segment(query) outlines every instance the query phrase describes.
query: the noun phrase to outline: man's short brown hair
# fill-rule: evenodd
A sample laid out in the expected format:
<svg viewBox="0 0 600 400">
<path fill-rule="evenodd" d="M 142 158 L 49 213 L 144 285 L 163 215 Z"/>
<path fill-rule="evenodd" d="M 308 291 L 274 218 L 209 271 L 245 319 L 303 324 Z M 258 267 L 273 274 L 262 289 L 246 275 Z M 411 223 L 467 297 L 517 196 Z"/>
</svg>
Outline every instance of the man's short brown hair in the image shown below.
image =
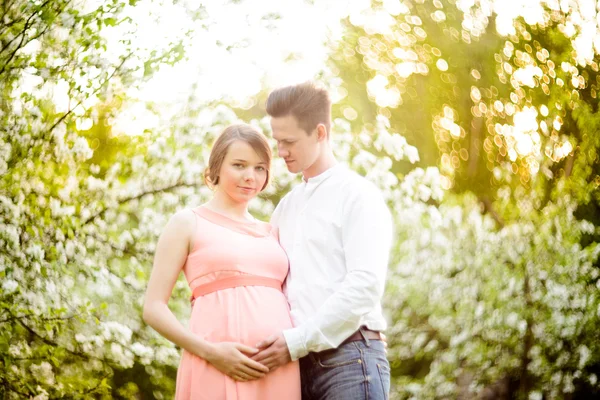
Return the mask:
<svg viewBox="0 0 600 400">
<path fill-rule="evenodd" d="M 300 84 L 284 87 L 275 90 L 269 94 L 266 104 L 266 111 L 272 117 L 284 117 L 290 115 L 295 117 L 299 126 L 310 135 L 312 131 L 316 128 L 318 124 L 323 124 L 326 128 L 328 136 L 330 131 L 331 103 L 328 92 L 324 89 L 317 87 L 312 81 Z"/>
</svg>

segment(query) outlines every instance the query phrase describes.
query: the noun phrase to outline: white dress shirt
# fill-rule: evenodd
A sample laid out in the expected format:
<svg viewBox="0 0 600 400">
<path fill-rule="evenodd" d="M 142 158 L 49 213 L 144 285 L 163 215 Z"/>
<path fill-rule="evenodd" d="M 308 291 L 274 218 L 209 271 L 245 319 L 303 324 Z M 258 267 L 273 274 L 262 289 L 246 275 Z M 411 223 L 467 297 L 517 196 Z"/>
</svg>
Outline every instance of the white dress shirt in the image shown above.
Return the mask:
<svg viewBox="0 0 600 400">
<path fill-rule="evenodd" d="M 281 200 L 273 214 L 271 222 L 278 230 L 280 242 L 289 257 L 290 270 L 285 287 L 294 327 L 283 332 L 293 361 L 312 352 L 316 352 L 337 347 L 363 325 L 373 330 L 381 331 L 386 328 L 386 321 L 382 313 L 381 298 L 383 294 L 392 238 L 392 217 L 378 187 L 340 163 L 321 174 L 299 184 Z"/>
</svg>

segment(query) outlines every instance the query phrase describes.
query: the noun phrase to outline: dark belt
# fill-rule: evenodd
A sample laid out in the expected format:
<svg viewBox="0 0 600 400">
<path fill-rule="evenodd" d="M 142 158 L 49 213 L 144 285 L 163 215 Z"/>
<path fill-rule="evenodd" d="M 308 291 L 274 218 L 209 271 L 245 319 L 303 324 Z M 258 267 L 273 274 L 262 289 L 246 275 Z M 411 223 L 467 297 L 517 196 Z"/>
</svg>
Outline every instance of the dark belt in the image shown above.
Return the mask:
<svg viewBox="0 0 600 400">
<path fill-rule="evenodd" d="M 341 345 L 351 342 L 355 341 L 359 341 L 364 339 L 375 340 L 382 340 L 380 332 L 369 329 L 363 326 L 349 337 L 342 342 Z"/>
</svg>

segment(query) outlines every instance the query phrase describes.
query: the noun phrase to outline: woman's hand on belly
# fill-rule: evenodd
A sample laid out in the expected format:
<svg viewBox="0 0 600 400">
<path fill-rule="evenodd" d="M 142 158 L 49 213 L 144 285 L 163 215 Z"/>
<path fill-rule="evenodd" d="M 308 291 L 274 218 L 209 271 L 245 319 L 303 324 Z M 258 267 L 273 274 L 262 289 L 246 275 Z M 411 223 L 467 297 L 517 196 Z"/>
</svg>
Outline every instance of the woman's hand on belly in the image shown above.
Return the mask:
<svg viewBox="0 0 600 400">
<path fill-rule="evenodd" d="M 258 349 L 254 348 L 235 342 L 221 342 L 212 344 L 210 350 L 204 359 L 221 372 L 235 380 L 243 382 L 263 378 L 270 370 L 262 364 L 247 357 L 258 353 Z"/>
</svg>

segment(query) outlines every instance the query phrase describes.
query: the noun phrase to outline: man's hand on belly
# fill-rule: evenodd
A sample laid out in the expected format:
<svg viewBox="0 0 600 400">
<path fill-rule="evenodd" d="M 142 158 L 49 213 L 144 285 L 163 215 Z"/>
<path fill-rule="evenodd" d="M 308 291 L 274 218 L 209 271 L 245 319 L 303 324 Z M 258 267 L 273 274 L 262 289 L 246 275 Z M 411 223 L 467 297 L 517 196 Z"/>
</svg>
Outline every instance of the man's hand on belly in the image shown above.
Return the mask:
<svg viewBox="0 0 600 400">
<path fill-rule="evenodd" d="M 278 334 L 271 336 L 255 345 L 260 351 L 251 358 L 267 367 L 271 371 L 290 362 L 291 358 L 283 332 L 279 332 Z"/>
</svg>

